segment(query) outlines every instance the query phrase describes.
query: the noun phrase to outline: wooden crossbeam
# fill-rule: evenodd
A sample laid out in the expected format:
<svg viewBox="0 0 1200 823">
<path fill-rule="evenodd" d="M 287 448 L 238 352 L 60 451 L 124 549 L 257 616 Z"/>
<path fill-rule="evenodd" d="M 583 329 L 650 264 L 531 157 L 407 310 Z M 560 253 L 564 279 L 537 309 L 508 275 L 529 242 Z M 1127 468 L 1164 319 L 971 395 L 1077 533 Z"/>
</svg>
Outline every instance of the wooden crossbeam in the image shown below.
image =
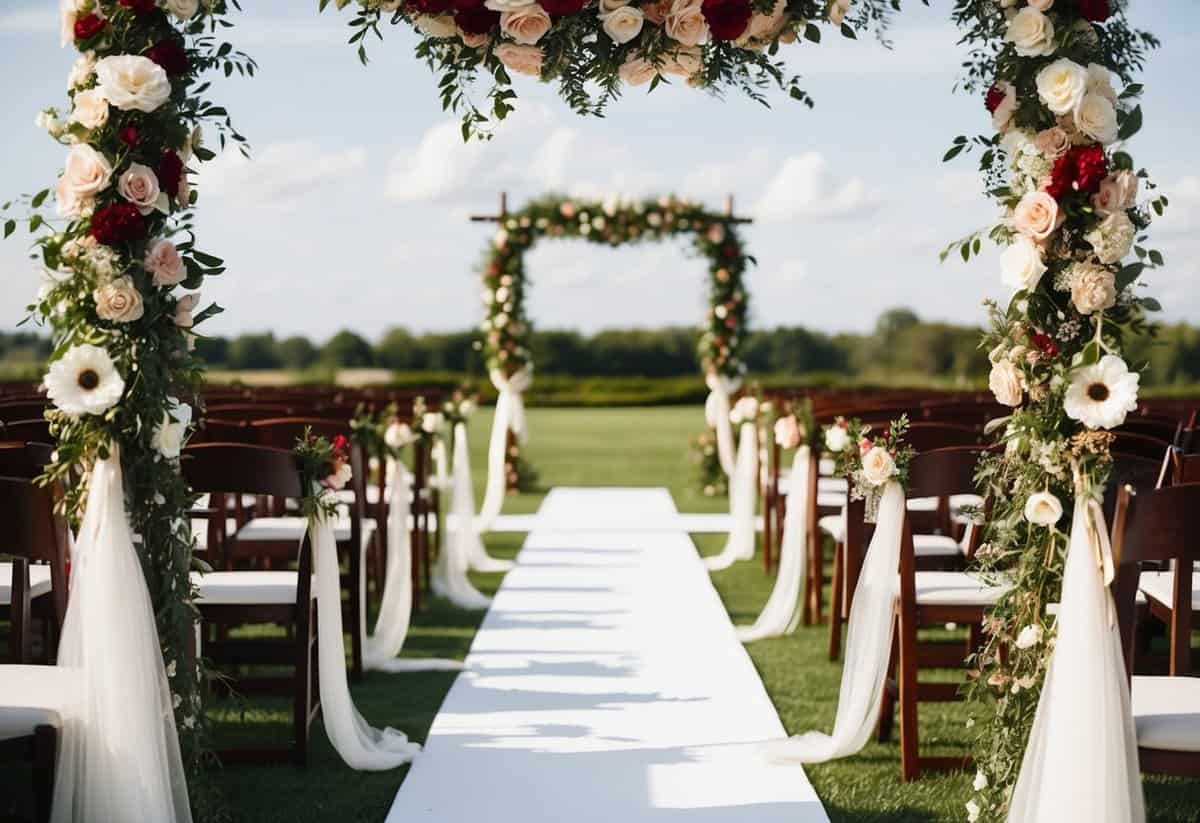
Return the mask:
<svg viewBox="0 0 1200 823">
<path fill-rule="evenodd" d="M 500 192 L 499 213 L 490 215 L 469 215 L 469 221 L 477 223 L 500 223 L 508 217 L 508 200 L 506 192 Z M 725 207 L 725 222 L 733 224 L 750 224 L 754 222 L 753 218 L 736 215 L 734 209 L 734 196 L 730 194 L 726 196 Z"/>
</svg>

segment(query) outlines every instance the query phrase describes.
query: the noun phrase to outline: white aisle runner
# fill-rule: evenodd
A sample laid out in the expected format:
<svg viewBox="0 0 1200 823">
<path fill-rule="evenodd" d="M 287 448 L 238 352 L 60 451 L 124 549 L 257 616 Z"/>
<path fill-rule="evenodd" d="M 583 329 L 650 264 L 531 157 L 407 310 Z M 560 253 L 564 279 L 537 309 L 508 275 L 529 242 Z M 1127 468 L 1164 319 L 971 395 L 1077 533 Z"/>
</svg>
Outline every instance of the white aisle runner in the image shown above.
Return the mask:
<svg viewBox="0 0 1200 823">
<path fill-rule="evenodd" d="M 455 682 L 433 724 L 425 749 L 397 794 L 388 823 L 424 820 L 452 823 L 648 823 L 819 823 L 829 820 L 800 766 L 767 764 L 754 743 L 785 736 L 780 721 L 686 532 L 667 528 L 681 521 L 666 489 L 559 489 L 545 499 L 514 570 L 509 573 L 472 645 L 465 672 Z"/>
</svg>

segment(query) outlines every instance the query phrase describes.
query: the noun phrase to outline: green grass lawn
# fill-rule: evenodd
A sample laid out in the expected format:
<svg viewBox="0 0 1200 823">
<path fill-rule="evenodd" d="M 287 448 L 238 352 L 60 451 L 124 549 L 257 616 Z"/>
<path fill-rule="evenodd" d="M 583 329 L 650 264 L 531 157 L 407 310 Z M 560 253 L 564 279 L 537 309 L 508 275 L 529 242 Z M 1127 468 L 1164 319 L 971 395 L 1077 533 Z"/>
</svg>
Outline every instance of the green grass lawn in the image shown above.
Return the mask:
<svg viewBox="0 0 1200 823">
<path fill-rule="evenodd" d="M 704 426 L 701 408 L 648 408 L 644 409 L 533 409 L 529 414 L 531 441 L 526 453 L 540 474 L 539 492 L 511 497 L 506 512 L 534 512 L 546 489 L 564 485 L 666 486 L 682 511 L 719 511 L 727 504 L 701 496 L 690 487 L 693 470 L 686 444 Z M 383 773 L 355 772 L 341 764 L 316 723 L 313 756 L 309 767 L 229 767 L 212 772 L 213 781 L 235 821 L 303 823 L 307 821 L 381 821 L 407 769 Z M 900 783 L 898 745 L 871 743 L 859 756 L 806 769 L 834 822 L 966 820 L 963 805 L 970 795 L 970 775 L 931 776 L 909 785 Z M 842 667 L 827 660 L 828 629 L 819 626 L 800 629 L 794 636 L 751 643 L 748 650 L 789 732 L 831 728 Z M 360 711 L 374 726 L 391 725 L 422 741 L 454 676 L 446 673 L 370 674 L 352 692 Z M 483 614 L 462 612 L 436 601 L 416 615 L 404 656 L 464 657 Z M 758 563 L 747 561 L 714 575 L 715 584 L 735 623 L 750 623 L 766 600 L 773 582 Z M 212 712 L 219 740 L 252 735 L 276 738 L 286 731 L 287 705 L 255 701 L 250 707 L 224 703 Z M 928 753 L 965 753 L 969 747 L 968 707 L 962 703 L 921 707 L 922 751 Z M 1147 789 L 1151 821 L 1200 821 L 1200 785 L 1193 781 L 1152 780 Z M 489 415 L 483 412 L 472 422 L 472 456 L 478 494 L 482 494 Z M 491 535 L 487 542 L 494 555 L 510 557 L 517 552 L 522 535 Z M 707 554 L 719 550 L 722 538 L 717 535 L 697 538 L 698 549 Z M 500 575 L 474 575 L 475 584 L 485 592 L 495 591 Z"/>
</svg>

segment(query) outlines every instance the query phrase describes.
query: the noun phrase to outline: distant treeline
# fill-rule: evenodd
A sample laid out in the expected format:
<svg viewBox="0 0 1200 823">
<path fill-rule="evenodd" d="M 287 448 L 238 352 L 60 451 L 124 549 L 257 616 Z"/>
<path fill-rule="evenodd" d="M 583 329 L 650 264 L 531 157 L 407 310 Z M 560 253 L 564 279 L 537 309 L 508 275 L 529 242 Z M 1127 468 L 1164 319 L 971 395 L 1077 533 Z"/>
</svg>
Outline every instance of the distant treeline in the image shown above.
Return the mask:
<svg viewBox="0 0 1200 823">
<path fill-rule="evenodd" d="M 986 380 L 989 364 L 979 347 L 980 330 L 976 327 L 921 321 L 912 310 L 900 308 L 883 313 L 870 333 L 829 335 L 795 326 L 752 331 L 743 353 L 751 372 L 764 375 L 831 375 L 870 381 L 893 382 L 897 379 L 935 380 L 941 383 L 978 383 Z M 384 368 L 404 372 L 434 372 L 481 375 L 483 370 L 476 331 L 416 334 L 397 326 L 373 342 L 352 331 L 342 331 L 322 343 L 300 336 L 278 338 L 268 332 L 202 339 L 197 348 L 213 368 L 229 370 L 271 370 L 314 371 L 347 368 Z M 696 330 L 684 326 L 651 330 L 608 330 L 589 335 L 563 330 L 535 331 L 531 342 L 538 374 L 579 377 L 672 377 L 696 375 Z M 1144 384 L 1162 386 L 1200 383 L 1200 328 L 1178 324 L 1160 327 L 1156 338 L 1134 341 L 1125 349 L 1133 364 L 1150 363 Z M 13 368 L 38 364 L 51 351 L 48 342 L 35 334 L 0 334 L 0 363 Z"/>
</svg>

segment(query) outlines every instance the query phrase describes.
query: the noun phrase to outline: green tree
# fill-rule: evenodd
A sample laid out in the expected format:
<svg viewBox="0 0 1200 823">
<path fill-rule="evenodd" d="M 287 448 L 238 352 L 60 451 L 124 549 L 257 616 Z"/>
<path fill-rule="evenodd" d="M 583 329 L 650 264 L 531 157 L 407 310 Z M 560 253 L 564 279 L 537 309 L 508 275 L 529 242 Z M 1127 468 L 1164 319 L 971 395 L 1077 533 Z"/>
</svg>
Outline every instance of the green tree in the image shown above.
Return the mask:
<svg viewBox="0 0 1200 823">
<path fill-rule="evenodd" d="M 291 336 L 277 343 L 277 352 L 280 359 L 286 368 L 297 370 L 308 368 L 317 361 L 320 353 L 316 347 L 308 338 L 301 336 Z"/>
<path fill-rule="evenodd" d="M 231 341 L 228 349 L 227 364 L 230 368 L 242 370 L 257 369 L 276 369 L 282 366 L 273 334 L 268 333 L 244 334 Z"/>
<path fill-rule="evenodd" d="M 320 359 L 325 365 L 346 368 L 364 368 L 373 366 L 375 362 L 374 351 L 369 342 L 354 332 L 347 330 L 342 330 L 329 339 L 322 348 Z"/>
</svg>

